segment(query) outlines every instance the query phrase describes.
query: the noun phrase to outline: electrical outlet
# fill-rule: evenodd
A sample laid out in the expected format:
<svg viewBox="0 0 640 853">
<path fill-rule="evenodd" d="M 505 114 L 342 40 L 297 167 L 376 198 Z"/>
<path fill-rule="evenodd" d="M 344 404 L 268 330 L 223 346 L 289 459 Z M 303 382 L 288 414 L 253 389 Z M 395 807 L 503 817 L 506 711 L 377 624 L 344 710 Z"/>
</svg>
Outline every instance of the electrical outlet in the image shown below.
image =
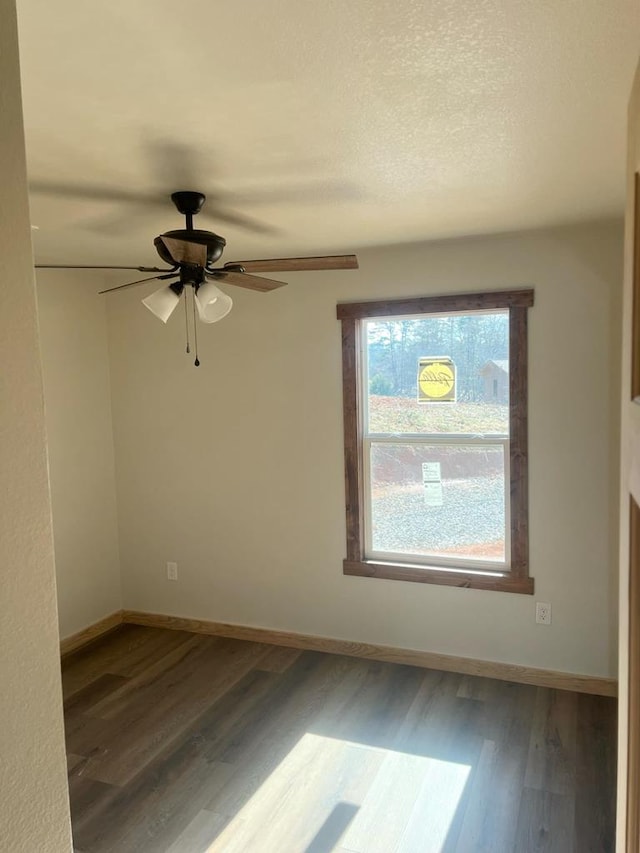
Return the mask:
<svg viewBox="0 0 640 853">
<path fill-rule="evenodd" d="M 536 602 L 536 623 L 544 625 L 550 625 L 552 621 L 551 614 L 551 604 L 543 602 Z"/>
<path fill-rule="evenodd" d="M 167 562 L 166 566 L 167 568 L 167 579 L 173 581 L 177 581 L 178 577 L 178 566 L 177 562 Z"/>
</svg>

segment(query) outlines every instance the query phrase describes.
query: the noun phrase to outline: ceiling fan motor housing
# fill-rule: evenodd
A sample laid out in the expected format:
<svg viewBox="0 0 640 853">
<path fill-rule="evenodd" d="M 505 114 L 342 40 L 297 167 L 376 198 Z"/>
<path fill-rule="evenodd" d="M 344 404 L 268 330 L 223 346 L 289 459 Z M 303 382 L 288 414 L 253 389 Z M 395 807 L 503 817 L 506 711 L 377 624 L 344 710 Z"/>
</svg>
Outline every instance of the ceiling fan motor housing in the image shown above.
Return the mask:
<svg viewBox="0 0 640 853">
<path fill-rule="evenodd" d="M 224 238 L 212 232 L 195 229 L 178 229 L 166 232 L 154 239 L 154 244 L 159 255 L 166 263 L 173 266 L 175 262 L 161 238 L 166 237 L 187 242 L 200 244 L 206 246 L 207 250 L 207 267 L 216 262 L 221 256 L 227 243 Z"/>
<path fill-rule="evenodd" d="M 186 216 L 192 216 L 197 214 L 201 209 L 207 197 L 203 193 L 194 191 L 183 191 L 172 192 L 171 198 L 179 213 Z"/>
</svg>

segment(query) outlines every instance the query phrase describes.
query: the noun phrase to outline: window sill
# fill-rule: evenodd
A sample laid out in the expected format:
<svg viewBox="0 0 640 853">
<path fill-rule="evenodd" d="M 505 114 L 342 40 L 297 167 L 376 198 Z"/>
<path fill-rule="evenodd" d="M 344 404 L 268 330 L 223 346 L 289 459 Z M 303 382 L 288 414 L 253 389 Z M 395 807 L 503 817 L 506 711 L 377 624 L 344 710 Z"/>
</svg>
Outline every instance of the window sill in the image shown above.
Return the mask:
<svg viewBox="0 0 640 853">
<path fill-rule="evenodd" d="M 348 575 L 433 584 L 532 595 L 534 591 L 534 579 L 529 577 L 497 575 L 495 576 L 483 575 L 472 572 L 449 571 L 426 567 L 415 567 L 404 564 L 396 564 L 371 561 L 357 561 L 343 560 L 343 574 Z"/>
</svg>

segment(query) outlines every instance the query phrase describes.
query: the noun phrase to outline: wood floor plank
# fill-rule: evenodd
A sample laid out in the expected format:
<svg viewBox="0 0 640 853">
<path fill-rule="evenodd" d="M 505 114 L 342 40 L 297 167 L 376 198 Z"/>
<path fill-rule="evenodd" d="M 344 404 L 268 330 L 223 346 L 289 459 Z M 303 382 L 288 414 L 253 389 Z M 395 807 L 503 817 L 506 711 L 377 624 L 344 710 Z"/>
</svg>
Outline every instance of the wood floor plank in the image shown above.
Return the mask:
<svg viewBox="0 0 640 853">
<path fill-rule="evenodd" d="M 226 823 L 226 819 L 222 816 L 207 810 L 201 810 L 189 824 L 186 828 L 167 849 L 165 853 L 208 853 L 210 846 L 215 840 Z"/>
<path fill-rule="evenodd" d="M 321 836 L 336 830 L 335 819 L 342 819 L 341 836 L 360 806 L 351 801 L 350 793 L 369 786 L 372 770 L 378 759 L 377 750 L 308 733 L 300 738 L 293 749 L 287 753 L 277 767 L 254 792 L 231 818 L 211 850 L 227 853 L 238 853 L 242 851 L 259 850 L 263 853 L 279 853 L 286 850 L 306 850 L 318 846 Z"/>
<path fill-rule="evenodd" d="M 73 770 L 78 764 L 84 760 L 83 756 L 76 755 L 70 752 L 67 752 L 67 769 L 70 774 Z"/>
<path fill-rule="evenodd" d="M 185 736 L 201 741 L 208 760 L 218 760 L 230 763 L 229 758 L 234 750 L 240 746 L 247 732 L 253 732 L 258 721 L 264 718 L 265 708 L 272 696 L 278 693 L 280 685 L 278 675 L 259 669 L 252 669 L 231 688 L 208 707 L 185 731 Z"/>
<path fill-rule="evenodd" d="M 427 671 L 424 684 L 406 719 L 395 745 L 411 755 L 424 756 L 425 771 L 414 806 L 399 841 L 398 850 L 407 853 L 412 850 L 440 851 L 450 836 L 451 827 L 457 814 L 465 808 L 469 778 L 479 760 L 483 741 L 481 703 L 474 699 L 460 698 L 461 676 Z"/>
<path fill-rule="evenodd" d="M 194 649 L 200 645 L 200 638 L 193 635 L 187 635 L 181 642 L 160 655 L 144 669 L 136 674 L 125 679 L 121 685 L 92 706 L 90 713 L 105 719 L 116 717 L 124 711 L 129 712 L 138 700 L 144 705 L 148 700 L 145 691 L 153 685 L 161 674 L 175 667 Z"/>
<path fill-rule="evenodd" d="M 200 638 L 189 635 L 187 640 L 181 639 L 179 644 L 170 652 L 155 642 L 154 661 L 149 663 L 148 670 L 129 678 L 108 673 L 98 676 L 96 680 L 73 694 L 66 702 L 65 725 L 68 751 L 84 756 L 99 756 L 110 750 L 113 742 L 117 742 L 122 735 L 123 725 L 119 719 L 110 722 L 124 707 L 127 724 L 131 725 L 137 720 L 147 717 L 147 709 L 154 706 L 158 675 L 172 665 L 176 665 L 196 644 L 202 645 Z M 94 685 L 100 686 L 104 681 L 109 687 L 94 694 Z M 88 702 L 85 698 L 86 691 L 91 691 L 91 697 L 97 700 Z M 150 695 L 144 695 L 145 688 L 150 688 Z M 136 699 L 140 700 L 136 709 Z M 106 719 L 102 716 L 106 711 Z M 110 659 L 109 665 L 114 665 Z"/>
<path fill-rule="evenodd" d="M 469 789 L 463 811 L 458 820 L 460 826 L 456 845 L 448 834 L 446 848 L 451 850 L 455 849 L 460 853 L 473 850 L 479 853 L 490 853 L 498 849 L 509 849 L 510 837 L 515 834 L 516 814 L 512 820 L 513 830 L 509 831 L 510 827 L 506 827 L 506 838 L 504 825 L 496 830 L 497 822 L 494 817 L 496 787 L 493 783 L 497 773 L 496 768 L 500 761 L 500 751 L 494 741 L 485 740 L 482 747 L 478 760 L 468 781 Z M 520 791 L 517 787 L 512 793 L 511 799 L 508 805 L 515 811 L 519 807 Z"/>
<path fill-rule="evenodd" d="M 384 754 L 369 750 L 366 756 L 359 744 L 363 741 L 370 747 L 384 742 L 390 744 L 424 676 L 423 671 L 411 668 L 335 657 L 314 671 L 302 692 L 295 668 L 290 681 L 293 691 L 288 709 L 275 720 L 276 730 L 287 733 L 286 739 L 274 737 L 274 729 L 263 731 L 251 751 L 243 756 L 236 774 L 228 787 L 209 808 L 236 815 L 249 800 L 252 804 L 253 821 L 245 823 L 247 836 L 239 843 L 238 849 L 252 849 L 259 839 L 251 835 L 261 812 L 256 810 L 261 802 L 265 814 L 269 814 L 271 833 L 268 838 L 260 837 L 260 849 L 279 851 L 291 844 L 301 850 L 304 839 L 303 830 L 310 822 L 305 812 L 306 804 L 295 786 L 287 787 L 288 796 L 281 791 L 265 804 L 264 797 L 273 791 L 273 779 L 292 778 L 297 774 L 290 769 L 311 748 L 310 744 L 325 743 L 324 754 L 347 750 L 349 773 L 340 769 L 340 761 L 334 757 L 334 774 L 328 774 L 334 794 L 356 802 L 375 777 L 374 767 L 384 761 Z M 328 801 L 333 808 L 335 802 L 322 796 L 322 785 L 317 781 L 311 786 L 320 802 Z M 290 835 L 284 833 L 274 815 L 280 815 L 291 824 Z M 236 850 L 231 841 L 232 827 L 224 836 L 224 844 L 220 849 Z M 290 817 L 292 812 L 305 817 L 300 826 Z M 255 801 L 256 791 L 262 790 L 266 784 L 266 791 Z M 317 767 L 324 767 L 319 757 L 313 764 Z M 248 772 L 249 768 L 260 771 L 257 777 Z M 296 803 L 283 812 L 285 802 Z M 315 775 L 307 770 L 306 777 Z"/>
<path fill-rule="evenodd" d="M 167 849 L 185 829 L 216 791 L 225 785 L 230 773 L 229 765 L 206 762 L 194 743 L 185 743 L 163 762 L 145 770 L 141 776 L 122 789 L 112 788 L 94 811 L 74 826 L 74 836 L 81 849 L 95 853 L 158 853 Z"/>
<path fill-rule="evenodd" d="M 617 716 L 616 701 L 606 697 L 579 695 L 576 700 L 578 709 L 576 747 L 575 827 L 576 853 L 596 853 L 613 850 L 615 846 L 615 826 L 616 756 L 612 746 L 617 737 Z"/>
<path fill-rule="evenodd" d="M 420 787 L 408 820 L 400 836 L 398 845 L 393 849 L 400 853 L 412 853 L 417 850 L 423 853 L 440 853 L 444 848 L 450 836 L 451 826 L 463 800 L 468 779 L 473 767 L 469 765 L 435 759 L 421 758 L 427 764 Z"/>
<path fill-rule="evenodd" d="M 487 698 L 491 683 L 488 679 L 476 676 L 465 675 L 461 677 L 459 690 L 457 694 L 458 698 L 476 699 L 483 702 Z"/>
<path fill-rule="evenodd" d="M 68 751 L 86 758 L 104 749 L 104 744 L 108 742 L 110 737 L 115 739 L 122 728 L 122 723 L 116 723 L 86 714 L 76 713 L 65 718 L 66 747 Z"/>
<path fill-rule="evenodd" d="M 69 789 L 71 816 L 74 832 L 74 843 L 77 842 L 76 831 L 86 822 L 90 821 L 92 817 L 100 812 L 106 803 L 115 795 L 116 791 L 113 787 L 101 782 L 97 782 L 74 774 L 69 779 Z M 76 843 L 75 845 L 78 849 L 82 849 L 82 844 Z"/>
<path fill-rule="evenodd" d="M 459 699 L 460 675 L 428 670 L 424 672 L 422 684 L 411 705 L 393 742 L 394 749 L 427 756 L 449 762 L 472 764 L 479 754 L 482 744 L 481 707 L 477 700 Z"/>
<path fill-rule="evenodd" d="M 574 848 L 573 832 L 574 810 L 575 806 L 573 795 L 564 795 L 542 790 L 525 787 L 522 794 L 515 845 L 515 850 L 533 853 L 583 853 L 583 850 Z"/>
<path fill-rule="evenodd" d="M 168 632 L 162 629 L 148 629 L 133 625 L 124 625 L 91 644 L 64 658 L 62 664 L 64 697 L 69 697 L 105 673 L 127 676 L 132 676 L 143 670 L 158 653 L 182 641 L 184 632 Z"/>
<path fill-rule="evenodd" d="M 259 704 L 253 705 L 250 711 L 236 726 L 233 737 L 214 740 L 207 753 L 209 758 L 236 765 L 256 759 L 256 755 L 263 750 L 277 749 L 277 743 L 281 740 L 286 744 L 295 743 L 306 721 L 314 712 L 314 706 L 322 701 L 322 690 L 328 691 L 331 677 L 326 672 L 332 672 L 332 662 L 328 663 L 323 655 L 315 652 L 305 652 L 288 671 L 279 676 L 272 675 L 274 689 L 268 691 Z M 300 697 L 306 698 L 306 704 L 301 705 Z"/>
<path fill-rule="evenodd" d="M 487 685 L 486 701 L 479 703 L 479 724 L 486 738 L 477 760 L 474 764 L 464 795 L 451 825 L 444 850 L 458 852 L 512 850 L 517 829 L 518 812 L 529 750 L 529 743 L 537 688 L 530 686 L 492 680 Z"/>
<path fill-rule="evenodd" d="M 169 848 L 203 808 L 204 803 L 227 784 L 231 770 L 230 766 L 220 763 L 208 763 L 199 757 L 191 765 L 189 770 L 181 779 L 181 784 L 168 786 L 160 798 L 154 791 L 154 797 L 148 799 L 143 815 L 133 822 L 129 822 L 128 832 L 121 834 L 122 840 L 116 849 L 138 853 L 152 853 Z M 222 816 L 216 816 L 216 826 L 219 830 L 223 824 Z M 107 847 L 100 853 L 107 853 L 114 847 Z"/>
<path fill-rule="evenodd" d="M 114 725 L 105 730 L 105 737 L 85 769 L 84 774 L 94 779 L 116 785 L 123 785 L 134 776 L 138 769 L 165 749 L 168 744 L 179 738 L 183 730 L 193 722 L 203 711 L 243 677 L 264 653 L 264 647 L 259 644 L 230 640 L 202 637 L 199 646 L 192 649 L 181 661 L 182 666 L 164 672 L 145 693 L 132 704 L 126 728 L 117 725 L 120 721 L 119 716 L 110 720 Z"/>
<path fill-rule="evenodd" d="M 528 753 L 530 738 L 536 706 L 538 690 L 542 689 L 531 685 L 519 684 L 492 679 L 486 679 L 486 697 L 482 704 L 484 733 L 485 738 L 499 743 L 503 738 L 507 729 L 509 739 L 518 746 L 518 752 L 523 749 Z"/>
<path fill-rule="evenodd" d="M 335 850 L 337 842 L 342 838 L 358 811 L 358 807 L 350 802 L 338 802 L 334 807 L 312 840 L 305 849 L 304 853 L 324 853 Z"/>
<path fill-rule="evenodd" d="M 117 670 L 112 670 L 122 675 L 132 678 L 145 671 L 157 661 L 161 659 L 171 650 L 182 645 L 187 640 L 192 640 L 193 636 L 189 632 L 183 631 L 175 631 L 167 632 L 163 631 L 159 634 L 154 634 L 147 643 L 139 644 L 124 656 Z"/>
<path fill-rule="evenodd" d="M 138 774 L 123 789 L 104 801 L 101 812 L 82 824 L 82 841 L 93 850 L 136 850 L 150 838 L 157 847 L 184 830 L 187 823 L 211 799 L 233 771 L 233 766 L 215 761 L 206 751 L 219 739 L 233 739 L 242 723 L 250 719 L 249 712 L 253 704 L 259 704 L 278 676 L 260 671 L 251 671 L 208 709 L 155 759 L 143 766 Z"/>
<path fill-rule="evenodd" d="M 67 698 L 64 703 L 65 715 L 69 718 L 76 714 L 91 712 L 93 708 L 106 698 L 110 696 L 129 681 L 126 677 L 110 673 L 103 673 Z"/>
<path fill-rule="evenodd" d="M 459 833 L 452 832 L 444 849 L 464 853 L 472 850 L 481 853 L 492 853 L 497 850 L 512 850 L 517 828 L 518 813 L 521 796 L 521 786 L 524 773 L 524 756 L 519 769 L 518 762 L 504 762 L 508 744 L 485 741 L 478 764 L 473 772 L 464 808 L 459 818 Z"/>
<path fill-rule="evenodd" d="M 537 790 L 560 794 L 568 794 L 573 792 L 575 784 L 576 731 L 577 717 L 577 694 L 566 691 L 558 691 L 539 687 L 537 695 L 524 785 Z"/>
<path fill-rule="evenodd" d="M 337 714 L 359 683 L 351 684 L 347 680 L 348 660 L 337 656 L 330 659 L 322 653 L 305 652 L 293 666 L 283 675 L 280 689 L 270 702 L 265 702 L 264 715 L 253 730 L 244 731 L 244 736 L 224 751 L 218 748 L 213 754 L 219 759 L 233 762 L 236 770 L 225 791 L 207 806 L 212 810 L 230 816 L 235 815 L 298 743 L 305 733 L 312 730 L 311 723 L 327 706 L 335 708 Z"/>
<path fill-rule="evenodd" d="M 260 663 L 260 668 L 267 671 L 280 672 L 284 672 L 293 663 L 298 659 L 302 652 L 300 649 L 294 649 L 282 646 L 272 646 Z"/>
<path fill-rule="evenodd" d="M 369 853 L 386 853 L 390 850 L 402 849 L 397 846 L 404 833 L 430 767 L 435 767 L 438 763 L 430 759 L 401 752 L 387 751 L 360 810 L 344 837 L 344 846 Z M 440 803 L 436 802 L 436 812 L 429 813 L 426 817 L 430 833 L 437 831 L 434 825 Z M 438 799 L 431 790 L 431 803 Z M 380 815 L 384 813 L 386 820 L 380 821 Z"/>
<path fill-rule="evenodd" d="M 405 718 L 425 678 L 424 671 L 417 668 L 374 661 L 362 661 L 357 668 L 346 658 L 345 663 L 345 683 L 348 695 L 338 717 L 331 708 L 325 709 L 312 723 L 313 731 L 323 732 L 330 728 L 332 736 L 356 742 L 363 742 L 370 746 L 393 747 Z M 355 676 L 359 672 L 360 682 L 356 690 L 352 691 L 351 686 L 356 684 Z"/>
</svg>

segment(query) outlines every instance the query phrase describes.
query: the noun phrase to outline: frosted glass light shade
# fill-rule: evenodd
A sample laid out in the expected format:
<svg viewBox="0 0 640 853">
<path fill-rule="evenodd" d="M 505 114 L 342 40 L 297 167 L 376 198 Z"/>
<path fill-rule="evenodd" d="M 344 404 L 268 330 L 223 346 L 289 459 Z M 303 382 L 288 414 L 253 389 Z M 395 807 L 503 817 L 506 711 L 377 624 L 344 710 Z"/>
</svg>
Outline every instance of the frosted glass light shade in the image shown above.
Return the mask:
<svg viewBox="0 0 640 853">
<path fill-rule="evenodd" d="M 165 324 L 179 303 L 180 298 L 170 286 L 164 286 L 141 301 L 150 311 Z"/>
<path fill-rule="evenodd" d="M 199 316 L 202 322 L 207 323 L 214 323 L 224 318 L 231 310 L 233 303 L 232 299 L 215 285 L 211 280 L 207 280 L 204 284 L 199 287 L 195 296 Z"/>
</svg>

